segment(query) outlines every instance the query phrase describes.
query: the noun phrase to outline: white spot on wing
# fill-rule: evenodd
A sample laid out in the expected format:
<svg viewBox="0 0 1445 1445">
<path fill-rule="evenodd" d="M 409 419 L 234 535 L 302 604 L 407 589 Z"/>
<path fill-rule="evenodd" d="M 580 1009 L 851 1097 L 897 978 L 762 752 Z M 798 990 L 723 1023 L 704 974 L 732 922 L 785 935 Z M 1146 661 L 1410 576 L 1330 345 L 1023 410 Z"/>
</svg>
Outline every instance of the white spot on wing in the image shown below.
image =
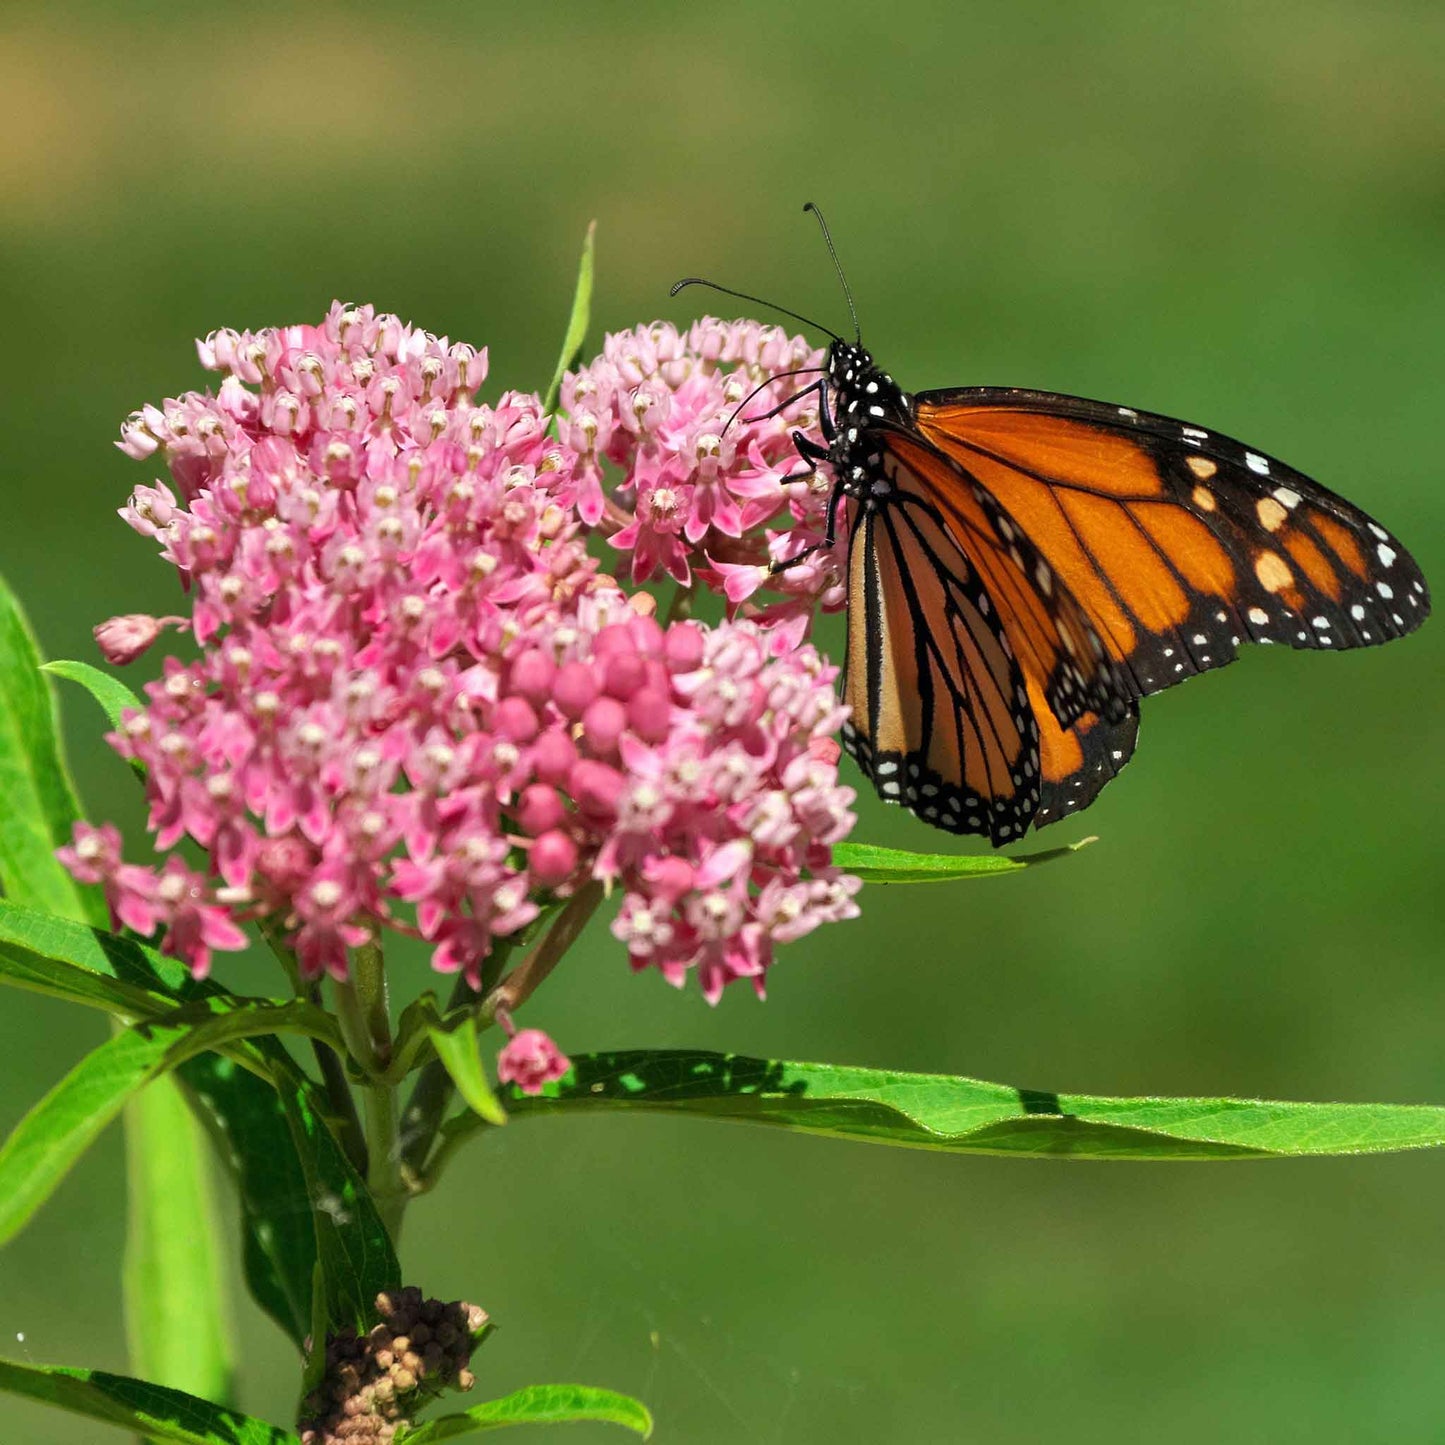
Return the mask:
<svg viewBox="0 0 1445 1445">
<path fill-rule="evenodd" d="M 1252 452 L 1246 452 L 1245 457 L 1246 465 L 1256 474 L 1265 476 L 1269 475 L 1269 468 L 1268 461 L 1259 455 Z"/>
</svg>

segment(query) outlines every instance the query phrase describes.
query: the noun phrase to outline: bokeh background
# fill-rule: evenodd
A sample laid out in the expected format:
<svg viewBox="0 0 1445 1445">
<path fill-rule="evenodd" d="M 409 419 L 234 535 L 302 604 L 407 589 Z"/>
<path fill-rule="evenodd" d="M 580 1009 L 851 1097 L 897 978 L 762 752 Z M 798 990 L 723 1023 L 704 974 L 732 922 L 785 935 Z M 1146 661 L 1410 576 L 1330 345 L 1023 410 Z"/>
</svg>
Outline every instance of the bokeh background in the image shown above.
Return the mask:
<svg viewBox="0 0 1445 1445">
<path fill-rule="evenodd" d="M 317 319 L 338 295 L 492 347 L 491 388 L 544 386 L 556 354 L 585 223 L 599 223 L 596 330 L 698 314 L 701 292 L 668 302 L 667 283 L 697 269 L 839 324 L 846 313 L 803 200 L 825 206 L 858 297 L 866 339 L 906 386 L 1009 382 L 1095 395 L 1201 421 L 1289 459 L 1389 522 L 1438 583 L 1445 572 L 1440 423 L 1445 362 L 1445 13 L 1437 4 L 861 4 L 328 4 L 299 6 L 17 5 L 0 18 L 1 567 L 29 604 L 49 655 L 94 658 L 89 627 L 117 611 L 168 611 L 175 580 L 113 512 L 149 473 L 111 446 L 127 411 L 202 382 L 190 339 L 214 328 Z M 642 1394 L 672 1442 L 1407 1441 L 1444 1438 L 1445 1154 L 1294 1163 L 1130 1165 L 936 1157 L 673 1119 L 527 1122 L 480 1147 L 408 1221 L 407 1272 L 435 1292 L 480 1300 L 505 1327 L 478 1360 L 489 1395 L 535 1380 L 576 1379 Z M 600 926 L 528 1010 L 569 1049 L 676 1045 L 970 1074 L 1043 1089 L 1445 1102 L 1440 880 L 1445 627 L 1384 649 L 1333 656 L 1253 650 L 1232 669 L 1149 702 L 1137 761 L 1092 810 L 1043 836 L 1103 835 L 1086 853 L 1018 878 L 927 889 L 866 889 L 863 918 L 790 948 L 764 1006 L 739 991 L 716 1008 L 629 971 Z M 121 1141 L 113 1129 L 0 1261 L 0 1354 L 124 1368 L 117 1261 L 124 1223 Z M 0 1126 L 7 1128 L 105 1029 L 98 1017 L 14 993 L 3 1005 Z M 296 1360 L 237 1286 L 240 1404 L 283 1421 L 295 1398 Z M 129 773 L 98 744 L 98 717 L 78 695 L 66 707 L 74 763 L 92 815 L 141 831 Z M 7 1442 L 91 1442 L 100 1427 L 7 1404 Z M 926 849 L 941 838 L 868 798 L 858 836 Z"/>
</svg>

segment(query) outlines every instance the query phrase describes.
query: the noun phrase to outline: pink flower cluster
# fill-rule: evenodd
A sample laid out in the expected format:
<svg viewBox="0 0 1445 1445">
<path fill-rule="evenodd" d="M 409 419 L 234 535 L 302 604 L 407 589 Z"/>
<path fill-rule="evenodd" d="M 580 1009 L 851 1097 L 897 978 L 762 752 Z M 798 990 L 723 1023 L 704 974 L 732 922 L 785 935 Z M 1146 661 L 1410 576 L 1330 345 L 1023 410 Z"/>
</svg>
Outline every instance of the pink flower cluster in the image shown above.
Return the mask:
<svg viewBox="0 0 1445 1445">
<path fill-rule="evenodd" d="M 159 869 L 123 863 L 115 829 L 82 826 L 62 856 L 78 878 L 104 885 L 116 920 L 145 933 L 164 929 L 164 947 L 204 973 L 212 950 L 244 947 L 243 921 L 266 917 L 283 932 L 307 976 L 347 974 L 347 953 L 384 928 L 427 939 L 435 968 L 476 979 L 492 945 L 595 877 L 624 894 L 615 930 L 638 968 L 654 964 L 675 984 L 695 969 L 710 1000 L 734 977 L 761 985 L 775 945 L 855 912 L 857 881 L 833 869 L 830 847 L 852 827 L 852 791 L 837 784 L 835 671 L 807 644 L 786 651 L 750 622 L 660 625 L 645 594 L 630 597 L 588 557 L 583 516 L 592 509 L 595 460 L 576 452 L 577 419 L 554 441 L 537 397 L 507 392 L 491 407 L 473 400 L 486 371 L 486 354 L 405 326 L 394 317 L 336 304 L 321 325 L 213 335 L 200 347 L 203 362 L 224 377 L 215 395 L 193 393 L 132 415 L 120 445 L 136 458 L 160 453 L 171 480 L 137 488 L 122 516 L 177 566 L 191 601 L 190 619 L 122 617 L 96 631 L 112 661 L 130 661 L 167 625 L 187 625 L 201 646 L 198 661 L 170 659 L 111 741 L 122 755 L 143 764 Z M 171 851 L 187 838 L 209 853 L 210 877 L 191 871 Z"/>
<path fill-rule="evenodd" d="M 559 434 L 578 455 L 578 507 L 586 521 L 608 526 L 611 545 L 628 555 L 634 582 L 668 575 L 686 586 L 694 575 L 737 607 L 766 586 L 787 596 L 757 614 L 765 626 L 783 626 L 787 646 L 804 637 L 816 605 L 835 611 L 844 603 L 845 548 L 821 549 L 831 477 L 807 471 L 791 439 L 797 429 L 819 441 L 817 392 L 800 396 L 821 370 L 823 353 L 779 328 L 705 318 L 683 333 L 663 322 L 607 336 L 601 357 L 564 379 Z M 810 554 L 783 572 L 770 572 L 769 565 L 798 557 Z M 604 462 L 615 465 L 616 486 L 608 492 Z"/>
</svg>

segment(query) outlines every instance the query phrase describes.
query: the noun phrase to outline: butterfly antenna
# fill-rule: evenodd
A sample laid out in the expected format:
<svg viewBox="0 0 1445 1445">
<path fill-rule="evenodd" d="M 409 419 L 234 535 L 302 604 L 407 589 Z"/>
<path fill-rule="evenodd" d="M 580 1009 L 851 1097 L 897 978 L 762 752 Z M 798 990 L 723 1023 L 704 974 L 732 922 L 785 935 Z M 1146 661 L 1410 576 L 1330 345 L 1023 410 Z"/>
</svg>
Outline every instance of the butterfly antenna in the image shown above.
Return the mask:
<svg viewBox="0 0 1445 1445">
<path fill-rule="evenodd" d="M 686 277 L 675 283 L 670 289 L 669 295 L 674 297 L 682 290 L 691 286 L 700 285 L 724 294 L 769 308 L 798 321 L 804 325 L 822 332 L 836 340 L 841 340 L 837 333 L 830 328 L 779 305 L 756 296 L 726 287 L 705 278 L 697 277 Z"/>
<path fill-rule="evenodd" d="M 853 297 L 846 276 L 840 263 L 824 216 L 816 204 L 810 201 L 803 208 L 805 213 L 811 212 L 815 215 L 844 292 L 855 329 L 855 338 L 861 347 L 861 330 Z"/>
</svg>

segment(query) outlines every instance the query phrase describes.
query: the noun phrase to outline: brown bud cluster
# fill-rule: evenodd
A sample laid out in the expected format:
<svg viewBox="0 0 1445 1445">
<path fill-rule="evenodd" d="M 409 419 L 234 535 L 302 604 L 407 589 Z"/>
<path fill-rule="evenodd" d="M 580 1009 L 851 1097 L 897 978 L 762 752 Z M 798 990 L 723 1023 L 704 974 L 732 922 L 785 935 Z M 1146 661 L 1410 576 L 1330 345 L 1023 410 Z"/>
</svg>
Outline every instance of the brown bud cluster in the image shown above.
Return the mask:
<svg viewBox="0 0 1445 1445">
<path fill-rule="evenodd" d="M 410 1424 L 412 1412 L 446 1389 L 470 1390 L 476 1379 L 468 1367 L 473 1347 L 489 1322 L 485 1311 L 464 1302 L 426 1299 L 418 1288 L 409 1287 L 376 1296 L 378 1323 L 363 1337 L 348 1329 L 327 1339 L 325 1373 L 320 1385 L 304 1402 L 300 1424 L 302 1445 L 389 1445 L 400 1426 Z"/>
</svg>

